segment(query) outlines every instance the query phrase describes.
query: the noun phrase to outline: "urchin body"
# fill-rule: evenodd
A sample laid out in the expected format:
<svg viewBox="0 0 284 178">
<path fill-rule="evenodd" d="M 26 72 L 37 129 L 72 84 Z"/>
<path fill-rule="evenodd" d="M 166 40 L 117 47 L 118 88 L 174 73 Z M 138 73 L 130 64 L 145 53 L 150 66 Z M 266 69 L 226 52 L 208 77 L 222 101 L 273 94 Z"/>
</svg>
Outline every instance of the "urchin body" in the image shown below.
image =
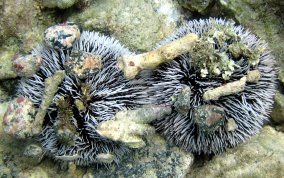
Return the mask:
<svg viewBox="0 0 284 178">
<path fill-rule="evenodd" d="M 229 147 L 233 147 L 249 138 L 259 132 L 264 122 L 268 120 L 269 115 L 273 102 L 273 96 L 275 92 L 276 82 L 276 71 L 274 65 L 274 59 L 272 55 L 265 44 L 254 35 L 240 26 L 236 26 L 231 22 L 227 22 L 221 19 L 207 19 L 209 20 L 191 21 L 189 22 L 175 33 L 160 43 L 160 45 L 166 44 L 187 34 L 192 33 L 198 34 L 201 37 L 216 25 L 223 27 L 231 27 L 243 43 L 247 46 L 249 50 L 255 50 L 256 48 L 265 49 L 259 53 L 259 60 L 258 64 L 253 64 L 244 56 L 238 58 L 234 58 L 233 53 L 229 49 L 227 42 L 222 46 L 216 45 L 213 50 L 229 56 L 232 60 L 235 67 L 230 66 L 220 67 L 215 70 L 204 63 L 200 64 L 204 69 L 197 65 L 193 58 L 194 55 L 186 54 L 177 58 L 173 61 L 160 66 L 157 70 L 154 71 L 149 82 L 150 86 L 150 97 L 153 103 L 170 105 L 175 108 L 171 115 L 165 117 L 158 120 L 153 123 L 158 131 L 169 140 L 189 151 L 199 154 L 216 154 L 224 151 Z M 258 82 L 246 83 L 242 91 L 224 96 L 222 96 L 215 100 L 205 100 L 203 96 L 205 92 L 225 85 L 230 82 L 241 81 L 243 77 L 247 75 L 250 70 L 258 70 L 261 76 Z M 215 116 L 214 125 L 208 130 L 198 122 L 198 113 L 204 109 L 204 113 L 200 114 L 207 115 L 209 111 L 204 108 L 213 106 L 220 109 L 224 113 L 220 114 L 224 118 L 219 122 Z M 179 112 L 180 108 L 176 108 L 177 102 L 175 101 L 186 87 L 190 88 L 189 108 L 187 112 Z M 208 71 L 212 71 L 211 75 Z M 230 69 L 229 73 L 227 68 Z"/>
<path fill-rule="evenodd" d="M 116 66 L 116 61 L 119 56 L 131 53 L 126 49 L 116 40 L 112 38 L 104 36 L 98 33 L 90 32 L 85 31 L 71 49 L 65 50 L 55 50 L 45 46 L 34 49 L 32 53 L 43 58 L 43 64 L 38 72 L 31 77 L 26 79 L 22 79 L 18 88 L 18 95 L 26 97 L 32 100 L 37 109 L 40 105 L 44 91 L 44 80 L 52 75 L 59 70 L 65 70 L 66 76 L 60 86 L 56 94 L 45 118 L 43 131 L 40 136 L 40 140 L 47 153 L 52 157 L 59 160 L 74 161 L 79 165 L 87 165 L 100 162 L 98 155 L 105 154 L 111 154 L 115 156 L 114 162 L 118 162 L 119 158 L 129 150 L 123 144 L 104 138 L 96 132 L 96 128 L 100 122 L 105 121 L 110 119 L 119 111 L 140 106 L 146 101 L 145 86 L 143 86 L 141 81 L 127 81 L 123 76 Z M 84 63 L 84 57 L 88 59 Z"/>
</svg>

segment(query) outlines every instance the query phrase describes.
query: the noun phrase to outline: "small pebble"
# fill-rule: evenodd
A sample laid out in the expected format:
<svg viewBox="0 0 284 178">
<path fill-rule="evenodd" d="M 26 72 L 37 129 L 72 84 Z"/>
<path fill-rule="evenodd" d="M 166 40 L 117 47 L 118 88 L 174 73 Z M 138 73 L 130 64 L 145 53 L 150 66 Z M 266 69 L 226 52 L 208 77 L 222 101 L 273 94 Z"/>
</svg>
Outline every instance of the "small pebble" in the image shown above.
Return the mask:
<svg viewBox="0 0 284 178">
<path fill-rule="evenodd" d="M 31 100 L 27 98 L 21 97 L 15 98 L 17 99 L 12 100 L 7 109 L 4 115 L 3 120 L 4 132 L 16 138 L 20 139 L 24 139 L 32 136 L 32 130 L 34 126 L 34 124 L 33 126 L 36 111 Z"/>
<path fill-rule="evenodd" d="M 71 48 L 73 46 L 74 42 L 80 38 L 80 31 L 78 27 L 78 26 L 73 23 L 69 22 L 68 22 L 61 24 L 52 26 L 47 29 L 46 30 L 44 33 L 44 38 L 47 45 L 55 49 L 63 49 L 63 50 Z"/>
<path fill-rule="evenodd" d="M 23 56 L 19 55 L 16 55 L 13 60 L 13 68 L 15 72 L 16 72 L 18 76 L 23 77 L 29 77 L 36 73 L 39 69 L 42 63 L 43 59 L 39 56 L 34 55 L 30 54 L 30 55 Z"/>
</svg>

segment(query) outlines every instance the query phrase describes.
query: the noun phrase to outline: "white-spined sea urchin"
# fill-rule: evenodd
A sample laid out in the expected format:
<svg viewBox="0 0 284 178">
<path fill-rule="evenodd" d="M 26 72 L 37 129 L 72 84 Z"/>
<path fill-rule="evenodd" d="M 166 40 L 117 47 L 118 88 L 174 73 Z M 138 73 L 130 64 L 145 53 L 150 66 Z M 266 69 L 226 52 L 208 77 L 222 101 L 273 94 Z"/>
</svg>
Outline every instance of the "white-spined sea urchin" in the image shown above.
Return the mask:
<svg viewBox="0 0 284 178">
<path fill-rule="evenodd" d="M 114 162 L 117 162 L 122 155 L 129 150 L 123 144 L 104 138 L 96 132 L 96 128 L 99 123 L 110 119 L 119 111 L 129 108 L 134 108 L 137 106 L 142 105 L 147 97 L 145 93 L 145 88 L 140 81 L 127 81 L 123 76 L 122 72 L 117 69 L 116 61 L 119 56 L 131 53 L 126 49 L 115 39 L 92 32 L 84 31 L 81 35 L 80 39 L 75 43 L 71 49 L 65 50 L 55 50 L 49 47 L 45 46 L 40 47 L 33 50 L 32 54 L 39 56 L 43 59 L 43 63 L 39 71 L 31 77 L 22 79 L 18 88 L 18 95 L 28 98 L 33 102 L 36 108 L 39 108 L 44 94 L 44 82 L 46 78 L 51 77 L 57 70 L 65 70 L 66 75 L 57 92 L 48 110 L 44 123 L 44 128 L 40 136 L 40 140 L 44 148 L 51 157 L 60 160 L 71 160 L 80 165 L 87 165 L 101 162 L 99 155 L 106 154 L 110 154 L 114 155 Z"/>
<path fill-rule="evenodd" d="M 199 35 L 200 39 L 190 53 L 176 58 L 175 60 L 162 65 L 154 71 L 149 82 L 150 86 L 150 97 L 155 104 L 163 104 L 170 105 L 175 108 L 171 115 L 162 118 L 154 122 L 156 129 L 169 140 L 189 151 L 199 154 L 217 154 L 246 140 L 251 136 L 257 133 L 268 118 L 273 102 L 273 96 L 275 91 L 276 79 L 276 71 L 274 65 L 274 58 L 264 42 L 240 26 L 236 26 L 233 22 L 226 21 L 221 19 L 209 19 L 205 20 L 194 20 L 189 22 L 175 33 L 164 40 L 158 46 L 165 45 L 190 33 L 194 33 Z"/>
</svg>

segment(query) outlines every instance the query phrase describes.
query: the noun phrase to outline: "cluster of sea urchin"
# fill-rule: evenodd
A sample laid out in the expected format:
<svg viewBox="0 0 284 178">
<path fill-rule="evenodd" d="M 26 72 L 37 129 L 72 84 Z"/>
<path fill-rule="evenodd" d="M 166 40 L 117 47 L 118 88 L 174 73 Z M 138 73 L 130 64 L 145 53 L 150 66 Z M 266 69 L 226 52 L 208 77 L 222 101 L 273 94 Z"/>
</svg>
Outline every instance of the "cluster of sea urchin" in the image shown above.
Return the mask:
<svg viewBox="0 0 284 178">
<path fill-rule="evenodd" d="M 169 140 L 189 151 L 199 154 L 216 154 L 222 152 L 229 147 L 233 147 L 247 139 L 258 132 L 268 117 L 273 103 L 273 96 L 275 91 L 276 75 L 276 71 L 274 65 L 274 58 L 268 49 L 266 44 L 241 26 L 237 26 L 232 22 L 227 21 L 220 19 L 208 19 L 206 20 L 196 20 L 190 21 L 176 32 L 160 43 L 159 47 L 180 38 L 190 33 L 198 34 L 200 38 L 193 49 L 187 54 L 177 57 L 174 61 L 166 63 L 153 72 L 150 83 L 150 97 L 155 104 L 164 104 L 173 106 L 174 110 L 171 114 L 154 122 L 156 129 Z"/>
<path fill-rule="evenodd" d="M 31 77 L 22 79 L 18 88 L 18 95 L 28 98 L 32 101 L 36 108 L 39 108 L 44 95 L 45 79 L 50 78 L 57 70 L 65 70 L 66 75 L 59 88 L 50 106 L 44 119 L 44 128 L 40 136 L 40 140 L 44 148 L 51 157 L 60 160 L 74 161 L 79 165 L 87 165 L 101 162 L 100 158 L 109 155 L 113 155 L 106 162 L 117 162 L 122 155 L 129 150 L 122 143 L 115 142 L 101 136 L 96 132 L 96 128 L 100 122 L 111 119 L 117 112 L 129 108 L 133 108 L 143 104 L 147 96 L 144 92 L 145 88 L 140 81 L 127 81 L 123 76 L 122 72 L 117 69 L 116 65 L 116 61 L 119 56 L 131 53 L 126 49 L 115 39 L 93 32 L 84 31 L 79 38 L 71 48 L 62 50 L 44 46 L 39 47 L 33 50 L 32 54 L 39 56 L 44 60 L 38 72 Z"/>
</svg>

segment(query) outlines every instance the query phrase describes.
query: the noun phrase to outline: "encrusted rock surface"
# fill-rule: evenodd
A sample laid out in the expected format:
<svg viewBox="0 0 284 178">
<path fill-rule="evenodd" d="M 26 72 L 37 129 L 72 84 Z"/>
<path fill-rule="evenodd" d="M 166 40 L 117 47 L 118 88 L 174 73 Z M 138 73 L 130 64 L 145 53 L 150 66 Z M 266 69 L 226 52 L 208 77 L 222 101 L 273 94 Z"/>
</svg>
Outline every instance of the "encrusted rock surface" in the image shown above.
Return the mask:
<svg viewBox="0 0 284 178">
<path fill-rule="evenodd" d="M 97 177 L 107 177 L 111 178 L 120 177 L 141 177 L 145 178 L 154 177 L 185 177 L 189 170 L 193 162 L 194 156 L 190 153 L 188 153 L 180 149 L 175 146 L 168 144 L 166 142 L 163 138 L 156 134 L 147 137 L 148 145 L 142 149 L 137 150 L 135 154 L 130 156 L 127 156 L 118 167 L 114 166 L 110 168 L 110 171 L 101 170 L 95 171 L 94 176 Z"/>
<path fill-rule="evenodd" d="M 284 134 L 280 132 L 275 131 L 273 127 L 267 126 L 263 128 L 260 134 L 254 137 L 246 143 L 243 144 L 238 147 L 229 150 L 224 154 L 215 156 L 212 160 L 201 163 L 203 164 L 195 165 L 187 176 L 188 177 L 202 178 L 211 177 L 228 177 L 232 178 L 241 177 L 284 177 Z"/>
<path fill-rule="evenodd" d="M 280 124 L 284 125 L 284 95 L 278 92 L 278 94 L 277 92 L 274 98 L 275 100 L 275 104 L 271 114 L 271 118 L 276 122 L 279 124 Z"/>
<path fill-rule="evenodd" d="M 208 10 L 212 4 L 213 0 L 178 0 L 179 4 L 183 7 L 191 11 L 196 12 L 203 14 L 205 14 Z"/>
<path fill-rule="evenodd" d="M 156 0 L 152 1 L 130 0 L 126 1 L 122 0 L 114 0 L 104 1 L 100 0 L 98 1 L 94 1 L 92 5 L 81 12 L 71 15 L 68 19 L 69 21 L 73 21 L 81 25 L 85 29 L 100 31 L 107 31 L 109 32 L 129 48 L 141 51 L 146 51 L 152 49 L 155 45 L 158 42 L 173 32 L 178 25 L 178 23 L 182 21 L 182 16 L 177 2 L 169 0 L 162 0 L 160 1 Z"/>
<path fill-rule="evenodd" d="M 78 0 L 42 0 L 42 5 L 45 7 L 51 8 L 55 8 L 56 6 L 56 8 L 65 9 L 72 7 L 77 1 L 78 3 Z"/>
</svg>

